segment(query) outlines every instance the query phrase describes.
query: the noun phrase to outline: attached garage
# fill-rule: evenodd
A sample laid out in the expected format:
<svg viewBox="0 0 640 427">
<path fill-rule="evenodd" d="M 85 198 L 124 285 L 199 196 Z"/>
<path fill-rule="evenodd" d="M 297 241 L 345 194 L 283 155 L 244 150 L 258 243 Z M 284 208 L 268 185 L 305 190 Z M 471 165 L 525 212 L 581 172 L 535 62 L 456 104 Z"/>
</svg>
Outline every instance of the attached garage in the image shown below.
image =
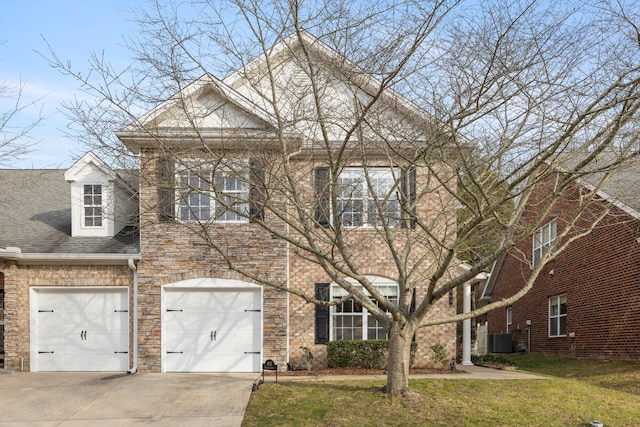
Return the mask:
<svg viewBox="0 0 640 427">
<path fill-rule="evenodd" d="M 262 348 L 262 286 L 235 280 L 206 278 L 190 280 L 163 286 L 162 317 L 162 372 L 260 372 Z"/>
<path fill-rule="evenodd" d="M 30 317 L 31 321 L 31 371 L 126 371 L 129 363 L 129 331 L 128 288 L 102 287 L 52 288 L 32 288 L 30 297 L 31 301 Z"/>
</svg>

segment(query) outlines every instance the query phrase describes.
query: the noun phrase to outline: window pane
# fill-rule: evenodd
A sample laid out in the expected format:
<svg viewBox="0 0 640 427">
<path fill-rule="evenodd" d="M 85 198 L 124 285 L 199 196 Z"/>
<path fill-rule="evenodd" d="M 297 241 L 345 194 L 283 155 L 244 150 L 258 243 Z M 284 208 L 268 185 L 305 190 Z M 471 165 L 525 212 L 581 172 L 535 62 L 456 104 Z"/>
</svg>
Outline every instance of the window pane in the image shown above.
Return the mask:
<svg viewBox="0 0 640 427">
<path fill-rule="evenodd" d="M 567 313 L 567 309 L 566 296 L 563 296 L 559 298 L 559 314 L 562 315 L 566 315 Z"/>
<path fill-rule="evenodd" d="M 566 326 L 567 320 L 566 316 L 563 316 L 559 317 L 559 326 L 558 335 L 566 335 Z"/>
<path fill-rule="evenodd" d="M 557 322 L 555 318 L 550 320 L 550 335 L 553 336 L 557 336 L 558 334 Z"/>
</svg>

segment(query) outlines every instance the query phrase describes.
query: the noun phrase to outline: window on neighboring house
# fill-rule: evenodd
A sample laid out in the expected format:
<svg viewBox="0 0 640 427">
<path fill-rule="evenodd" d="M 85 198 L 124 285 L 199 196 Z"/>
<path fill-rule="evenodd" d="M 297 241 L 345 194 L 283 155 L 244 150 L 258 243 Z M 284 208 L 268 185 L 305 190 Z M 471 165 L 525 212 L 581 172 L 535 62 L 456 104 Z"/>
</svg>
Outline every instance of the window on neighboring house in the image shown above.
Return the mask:
<svg viewBox="0 0 640 427">
<path fill-rule="evenodd" d="M 224 222 L 248 222 L 247 216 L 249 212 L 249 201 L 248 168 L 244 161 L 240 164 L 234 165 L 233 169 L 220 166 L 213 172 L 213 180 L 209 179 L 210 175 L 206 174 L 206 169 L 201 168 L 190 170 L 179 171 L 177 175 L 179 192 L 178 212 L 180 220 L 195 221 L 203 221 L 212 220 Z M 242 169 L 246 170 L 246 177 Z"/>
<path fill-rule="evenodd" d="M 401 221 L 401 206 L 403 194 L 406 198 L 407 206 L 411 205 L 415 200 L 415 168 L 404 176 L 400 167 L 347 167 L 342 170 L 336 180 L 336 212 L 331 212 L 329 197 L 329 188 L 330 176 L 328 168 L 317 168 L 315 174 L 318 203 L 316 211 L 316 220 L 323 226 L 328 226 L 331 222 L 331 218 L 337 216 L 344 227 L 381 226 L 385 220 L 391 226 L 397 226 Z"/>
<path fill-rule="evenodd" d="M 534 233 L 533 244 L 533 266 L 535 267 L 539 265 L 543 256 L 557 238 L 557 222 L 553 220 L 540 228 Z"/>
<path fill-rule="evenodd" d="M 567 316 L 567 295 L 560 295 L 549 298 L 549 337 L 566 336 Z"/>
<path fill-rule="evenodd" d="M 508 307 L 506 310 L 506 333 L 508 334 L 512 333 L 512 307 Z"/>
<path fill-rule="evenodd" d="M 387 335 L 382 325 L 363 307 L 351 299 L 330 308 L 330 320 L 331 340 L 383 340 L 387 339 Z M 395 305 L 398 301 L 398 284 L 390 280 L 376 277 L 369 279 L 376 288 L 380 292 Z M 330 291 L 332 300 L 338 300 L 347 295 L 346 291 L 335 283 L 331 285 Z M 372 299 L 377 306 L 378 302 Z"/>
<path fill-rule="evenodd" d="M 83 187 L 83 212 L 84 218 L 83 223 L 85 227 L 102 227 L 103 220 L 102 199 L 102 185 L 90 184 L 85 184 Z"/>
</svg>

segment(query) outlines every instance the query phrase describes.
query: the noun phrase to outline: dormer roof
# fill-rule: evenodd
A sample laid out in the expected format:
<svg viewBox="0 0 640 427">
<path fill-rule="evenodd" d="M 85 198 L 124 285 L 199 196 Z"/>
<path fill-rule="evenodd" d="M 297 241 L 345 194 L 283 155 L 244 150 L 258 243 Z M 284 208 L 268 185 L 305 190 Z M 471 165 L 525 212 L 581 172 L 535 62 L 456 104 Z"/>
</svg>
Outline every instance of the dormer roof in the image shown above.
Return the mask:
<svg viewBox="0 0 640 427">
<path fill-rule="evenodd" d="M 16 259 L 26 262 L 32 260 L 64 262 L 66 260 L 90 259 L 111 262 L 139 257 L 139 245 L 136 227 L 127 227 L 113 237 L 94 237 L 72 238 L 71 233 L 71 188 L 65 177 L 67 171 L 58 169 L 41 170 L 27 169 L 29 170 L 3 169 L 0 173 L 2 188 L 0 195 L 0 248 L 6 248 L 5 253 L 0 253 L 0 258 L 10 257 L 10 252 L 16 253 Z M 9 248 L 20 248 L 20 253 L 8 250 Z"/>
<path fill-rule="evenodd" d="M 89 173 L 93 173 L 97 170 L 105 175 L 109 181 L 115 181 L 118 177 L 117 173 L 96 156 L 93 152 L 88 152 L 77 161 L 64 173 L 64 177 L 67 182 L 75 182 L 80 180 Z"/>
</svg>

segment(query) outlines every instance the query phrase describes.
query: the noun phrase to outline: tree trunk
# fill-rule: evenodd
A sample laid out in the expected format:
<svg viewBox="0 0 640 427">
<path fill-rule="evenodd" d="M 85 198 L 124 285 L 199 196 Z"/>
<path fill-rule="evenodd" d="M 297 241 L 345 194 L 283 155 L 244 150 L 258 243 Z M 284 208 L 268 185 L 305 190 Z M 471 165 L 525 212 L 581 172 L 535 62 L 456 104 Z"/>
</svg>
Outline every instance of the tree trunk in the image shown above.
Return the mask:
<svg viewBox="0 0 640 427">
<path fill-rule="evenodd" d="M 394 320 L 389 336 L 388 347 L 387 376 L 387 393 L 392 396 L 397 396 L 405 394 L 408 390 L 408 379 L 410 363 L 410 356 L 411 344 L 413 333 L 404 321 Z"/>
</svg>

